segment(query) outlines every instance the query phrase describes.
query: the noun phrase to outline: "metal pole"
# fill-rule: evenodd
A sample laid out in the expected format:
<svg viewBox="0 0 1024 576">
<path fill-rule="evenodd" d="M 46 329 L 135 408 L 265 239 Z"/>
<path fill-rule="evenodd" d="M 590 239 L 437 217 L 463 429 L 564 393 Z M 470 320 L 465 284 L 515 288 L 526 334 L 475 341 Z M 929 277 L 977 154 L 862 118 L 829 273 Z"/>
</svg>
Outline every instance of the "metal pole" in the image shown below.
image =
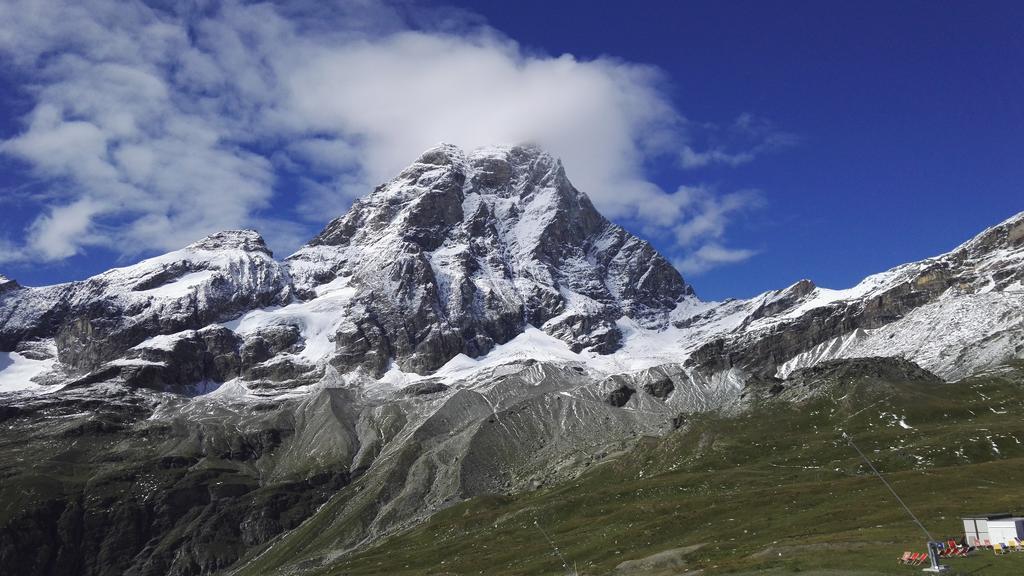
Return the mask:
<svg viewBox="0 0 1024 576">
<path fill-rule="evenodd" d="M 568 575 L 575 576 L 576 572 L 575 569 L 570 568 L 566 559 L 551 538 L 541 526 L 535 516 L 534 521 L 535 525 L 548 542 L 562 563 Z"/>
<path fill-rule="evenodd" d="M 872 463 L 854 442 L 852 436 L 842 432 L 843 437 L 847 439 L 849 445 L 854 448 L 873 473 L 877 476 L 907 513 L 927 537 L 927 549 L 931 567 L 924 570 L 931 572 L 940 572 L 944 571 L 948 568 L 940 564 L 938 556 L 938 542 L 935 541 L 923 524 L 909 508 L 898 494 L 889 483 L 872 464 Z"/>
</svg>

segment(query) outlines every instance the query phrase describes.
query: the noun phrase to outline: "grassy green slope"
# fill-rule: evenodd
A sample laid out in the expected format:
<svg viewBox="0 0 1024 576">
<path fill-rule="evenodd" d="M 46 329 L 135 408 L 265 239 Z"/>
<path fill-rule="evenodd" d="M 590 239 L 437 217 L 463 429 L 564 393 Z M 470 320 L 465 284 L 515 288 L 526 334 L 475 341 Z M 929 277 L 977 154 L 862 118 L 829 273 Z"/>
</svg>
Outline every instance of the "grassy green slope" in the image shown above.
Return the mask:
<svg viewBox="0 0 1024 576">
<path fill-rule="evenodd" d="M 961 534 L 960 515 L 990 511 L 1024 511 L 1024 366 L 1011 371 L 944 385 L 843 376 L 827 377 L 823 395 L 800 403 L 766 401 L 739 416 L 709 414 L 694 417 L 682 428 L 662 439 L 648 438 L 629 455 L 599 464 L 573 482 L 520 495 L 476 498 L 448 509 L 422 525 L 356 555 L 335 561 L 317 574 L 562 574 L 566 572 L 535 520 L 581 574 L 657 574 L 657 562 L 633 572 L 615 569 L 622 563 L 674 549 L 701 546 L 668 553 L 665 575 L 700 569 L 706 574 L 838 570 L 829 574 L 870 574 L 917 573 L 913 568 L 897 566 L 894 559 L 905 550 L 923 551 L 923 536 L 840 436 L 839 429 L 850 432 L 936 537 Z M 954 562 L 955 573 L 1024 575 L 1024 554 L 996 558 L 990 552 Z M 281 558 L 273 548 L 262 561 L 294 565 L 303 558 Z"/>
</svg>

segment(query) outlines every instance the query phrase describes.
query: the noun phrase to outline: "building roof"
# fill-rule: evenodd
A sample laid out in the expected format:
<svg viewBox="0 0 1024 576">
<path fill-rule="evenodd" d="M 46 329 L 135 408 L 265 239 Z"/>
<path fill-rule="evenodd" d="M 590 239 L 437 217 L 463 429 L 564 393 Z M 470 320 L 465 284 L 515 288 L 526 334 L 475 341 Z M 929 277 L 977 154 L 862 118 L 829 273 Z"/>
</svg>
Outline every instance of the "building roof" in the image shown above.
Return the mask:
<svg viewBox="0 0 1024 576">
<path fill-rule="evenodd" d="M 970 515 L 964 516 L 961 518 L 965 520 L 972 519 L 1000 520 L 1014 517 L 1012 513 L 992 513 L 990 514 L 984 514 Z"/>
</svg>

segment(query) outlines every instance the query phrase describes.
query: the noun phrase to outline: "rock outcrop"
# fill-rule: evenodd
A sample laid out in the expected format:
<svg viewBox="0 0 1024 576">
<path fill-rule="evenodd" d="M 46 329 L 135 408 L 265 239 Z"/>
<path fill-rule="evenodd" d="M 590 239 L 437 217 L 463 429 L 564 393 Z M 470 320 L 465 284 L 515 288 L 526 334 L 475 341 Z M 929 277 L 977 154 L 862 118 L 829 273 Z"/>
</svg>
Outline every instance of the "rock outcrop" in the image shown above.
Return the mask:
<svg viewBox="0 0 1024 576">
<path fill-rule="evenodd" d="M 54 339 L 58 358 L 69 374 L 86 374 L 123 355 L 133 346 L 152 336 L 202 328 L 212 323 L 237 316 L 244 311 L 286 301 L 290 296 L 290 283 L 286 270 L 273 256 L 258 233 L 251 231 L 231 231 L 214 234 L 178 251 L 144 261 L 132 266 L 112 270 L 83 281 L 38 288 L 25 288 L 0 294 L 0 350 L 12 350 L 24 340 Z"/>
<path fill-rule="evenodd" d="M 11 291 L 19 289 L 21 287 L 17 282 L 2 275 L 0 275 L 0 294 Z"/>
</svg>

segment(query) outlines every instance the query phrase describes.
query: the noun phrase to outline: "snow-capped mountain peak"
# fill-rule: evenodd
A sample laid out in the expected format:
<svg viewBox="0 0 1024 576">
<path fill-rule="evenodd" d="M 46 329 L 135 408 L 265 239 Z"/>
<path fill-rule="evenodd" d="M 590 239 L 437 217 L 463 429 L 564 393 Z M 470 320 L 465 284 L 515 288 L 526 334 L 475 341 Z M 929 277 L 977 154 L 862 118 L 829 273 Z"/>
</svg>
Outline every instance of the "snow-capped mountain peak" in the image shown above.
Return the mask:
<svg viewBox="0 0 1024 576">
<path fill-rule="evenodd" d="M 430 149 L 394 179 L 356 203 L 348 213 L 330 223 L 315 239 L 287 260 L 299 294 L 314 298 L 317 287 L 342 278 L 356 291 L 345 314 L 351 321 L 338 332 L 338 352 L 355 346 L 350 356 L 373 359 L 367 367 L 380 374 L 392 357 L 403 370 L 421 372 L 434 370 L 458 354 L 477 356 L 523 332 L 530 324 L 568 343 L 573 349 L 609 352 L 619 347 L 622 335 L 614 322 L 625 315 L 648 327 L 666 326 L 671 309 L 693 292 L 676 271 L 653 247 L 600 216 L 587 197 L 570 184 L 559 161 L 534 146 L 489 147 L 468 153 L 448 144 Z"/>
<path fill-rule="evenodd" d="M 221 231 L 210 235 L 187 246 L 184 250 L 195 253 L 204 252 L 215 252 L 238 251 L 249 253 L 261 253 L 272 258 L 273 254 L 260 234 L 256 230 L 248 229 L 244 230 L 231 230 Z"/>
</svg>

